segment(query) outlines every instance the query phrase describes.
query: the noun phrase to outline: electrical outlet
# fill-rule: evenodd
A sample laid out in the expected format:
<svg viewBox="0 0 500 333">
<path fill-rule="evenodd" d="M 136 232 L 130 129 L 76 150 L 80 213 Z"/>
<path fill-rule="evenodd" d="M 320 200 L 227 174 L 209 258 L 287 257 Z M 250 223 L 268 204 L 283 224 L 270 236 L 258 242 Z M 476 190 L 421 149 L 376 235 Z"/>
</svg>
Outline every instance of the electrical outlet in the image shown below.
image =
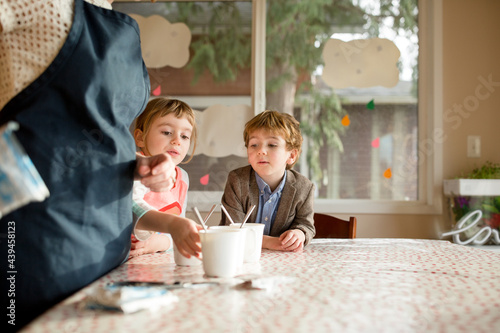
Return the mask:
<svg viewBox="0 0 500 333">
<path fill-rule="evenodd" d="M 467 139 L 467 157 L 472 158 L 479 158 L 481 154 L 481 140 L 480 136 L 468 136 Z"/>
</svg>

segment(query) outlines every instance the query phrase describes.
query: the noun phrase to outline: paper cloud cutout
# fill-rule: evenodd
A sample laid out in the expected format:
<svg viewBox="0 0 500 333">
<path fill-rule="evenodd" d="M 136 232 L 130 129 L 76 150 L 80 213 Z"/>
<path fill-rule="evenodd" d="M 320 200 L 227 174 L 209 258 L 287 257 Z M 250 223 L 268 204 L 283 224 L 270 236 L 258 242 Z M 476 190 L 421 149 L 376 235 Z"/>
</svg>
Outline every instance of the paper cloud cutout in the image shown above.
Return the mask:
<svg viewBox="0 0 500 333">
<path fill-rule="evenodd" d="M 164 18 L 158 15 L 153 15 L 146 18 L 135 14 L 129 15 L 136 20 L 140 28 L 140 32 L 142 55 L 145 63 L 148 68 L 158 68 L 168 66 L 176 68 L 180 68 L 186 65 L 189 59 L 189 47 L 191 40 L 191 32 L 187 25 L 183 23 L 171 23 Z"/>
<path fill-rule="evenodd" d="M 360 40 L 355 40 L 347 42 L 331 38 L 325 45 L 323 52 L 323 59 L 325 63 L 322 76 L 324 82 L 333 88 L 337 89 L 351 87 L 364 88 L 374 86 L 394 87 L 399 80 L 399 71 L 397 65 L 398 60 L 400 56 L 400 52 L 396 45 L 391 41 L 387 39 L 376 38 Z"/>
<path fill-rule="evenodd" d="M 250 106 L 244 105 L 227 106 L 219 105 L 212 105 L 203 112 L 195 111 L 196 122 L 198 131 L 197 137 L 198 137 L 195 155 L 202 154 L 213 157 L 223 157 L 233 155 L 243 157 L 247 156 L 243 138 L 243 132 L 245 123 L 251 119 L 254 115 Z"/>
</svg>

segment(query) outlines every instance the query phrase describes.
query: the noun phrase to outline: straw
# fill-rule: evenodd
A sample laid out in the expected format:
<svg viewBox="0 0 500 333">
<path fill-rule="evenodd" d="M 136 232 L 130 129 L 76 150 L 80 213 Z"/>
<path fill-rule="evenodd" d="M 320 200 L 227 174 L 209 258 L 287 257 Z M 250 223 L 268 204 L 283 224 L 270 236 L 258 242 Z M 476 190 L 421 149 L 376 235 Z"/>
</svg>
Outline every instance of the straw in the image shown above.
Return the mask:
<svg viewBox="0 0 500 333">
<path fill-rule="evenodd" d="M 245 224 L 249 217 L 251 213 L 252 213 L 256 206 L 254 204 L 246 215 L 243 222 L 242 223 L 240 227 L 241 228 L 242 228 L 244 224 Z"/>
<path fill-rule="evenodd" d="M 207 231 L 207 228 L 202 218 L 201 217 L 199 210 L 198 211 L 197 207 L 194 207 L 195 215 L 196 213 L 197 217 L 199 220 L 205 231 Z"/>
<path fill-rule="evenodd" d="M 205 216 L 204 222 L 206 223 L 211 216 L 217 206 L 217 204 L 214 204 L 206 217 Z"/>
<path fill-rule="evenodd" d="M 235 224 L 231 217 L 224 206 L 221 203 L 221 208 L 229 220 L 231 224 Z"/>
</svg>

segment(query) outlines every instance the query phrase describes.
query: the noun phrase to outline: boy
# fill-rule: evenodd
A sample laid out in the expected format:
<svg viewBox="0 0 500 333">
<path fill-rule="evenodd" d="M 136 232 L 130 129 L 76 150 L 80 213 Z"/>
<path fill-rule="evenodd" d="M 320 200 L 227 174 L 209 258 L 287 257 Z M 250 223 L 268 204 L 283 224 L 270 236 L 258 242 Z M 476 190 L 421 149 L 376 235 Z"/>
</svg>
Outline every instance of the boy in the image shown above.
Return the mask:
<svg viewBox="0 0 500 333">
<path fill-rule="evenodd" d="M 228 176 L 222 202 L 229 214 L 235 222 L 242 221 L 247 211 L 254 205 L 258 206 L 247 221 L 265 224 L 262 247 L 266 249 L 297 252 L 302 250 L 315 235 L 315 231 L 313 219 L 313 204 L 314 186 L 311 181 L 299 173 L 291 169 L 296 162 L 301 152 L 302 138 L 298 121 L 288 114 L 267 110 L 256 116 L 246 123 L 244 131 L 244 140 L 250 165 L 231 171 Z M 223 213 L 220 225 L 230 224 Z"/>
</svg>

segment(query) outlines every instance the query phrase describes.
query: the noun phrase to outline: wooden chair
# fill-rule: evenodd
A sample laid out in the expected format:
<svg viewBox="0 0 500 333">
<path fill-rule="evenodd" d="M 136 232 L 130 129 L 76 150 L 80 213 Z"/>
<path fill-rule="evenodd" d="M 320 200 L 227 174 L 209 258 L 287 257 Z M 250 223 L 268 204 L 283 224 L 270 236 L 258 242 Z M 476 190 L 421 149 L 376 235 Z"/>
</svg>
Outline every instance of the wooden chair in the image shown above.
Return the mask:
<svg viewBox="0 0 500 333">
<path fill-rule="evenodd" d="M 356 228 L 357 222 L 356 217 L 351 217 L 347 220 L 340 219 L 326 214 L 314 213 L 314 223 L 316 231 L 314 238 L 348 238 L 352 239 L 356 237 Z"/>
</svg>

